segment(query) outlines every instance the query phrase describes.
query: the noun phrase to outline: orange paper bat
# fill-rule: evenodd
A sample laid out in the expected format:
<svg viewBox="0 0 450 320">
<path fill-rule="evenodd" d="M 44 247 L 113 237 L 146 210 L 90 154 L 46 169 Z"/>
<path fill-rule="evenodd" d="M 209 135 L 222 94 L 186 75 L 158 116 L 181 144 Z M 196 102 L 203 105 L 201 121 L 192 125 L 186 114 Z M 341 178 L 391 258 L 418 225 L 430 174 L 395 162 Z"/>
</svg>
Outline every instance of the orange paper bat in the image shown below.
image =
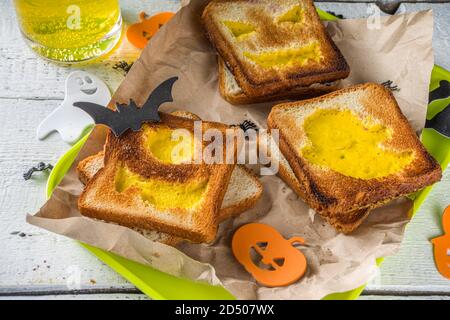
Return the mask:
<svg viewBox="0 0 450 320">
<path fill-rule="evenodd" d="M 305 257 L 302 252 L 291 245 L 294 243 L 304 243 L 304 239 L 300 237 L 294 237 L 288 240 L 284 239 L 277 230 L 268 225 L 259 223 L 250 223 L 239 228 L 235 233 L 232 240 L 232 250 L 235 257 L 254 278 L 260 283 L 268 287 L 285 286 L 293 283 L 303 276 L 307 268 L 307 262 Z M 261 258 L 260 262 L 267 266 L 266 267 L 255 264 L 251 254 L 251 249 L 254 249 Z"/>
<path fill-rule="evenodd" d="M 434 246 L 434 257 L 436 265 L 438 270 L 442 275 L 448 279 L 450 279 L 450 205 L 444 211 L 442 219 L 442 223 L 444 231 L 444 235 L 432 239 L 431 241 Z"/>
</svg>

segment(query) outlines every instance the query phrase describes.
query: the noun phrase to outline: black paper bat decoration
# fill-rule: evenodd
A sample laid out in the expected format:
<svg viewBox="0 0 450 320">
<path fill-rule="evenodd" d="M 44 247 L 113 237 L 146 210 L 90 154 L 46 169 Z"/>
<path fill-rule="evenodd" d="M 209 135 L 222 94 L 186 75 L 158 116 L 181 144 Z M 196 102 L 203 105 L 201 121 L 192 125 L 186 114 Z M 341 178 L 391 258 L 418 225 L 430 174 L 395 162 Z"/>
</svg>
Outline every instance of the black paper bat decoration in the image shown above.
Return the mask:
<svg viewBox="0 0 450 320">
<path fill-rule="evenodd" d="M 450 104 L 448 104 L 443 110 L 436 115 L 430 120 L 426 120 L 425 128 L 432 128 L 435 130 L 448 138 L 450 138 Z"/>
<path fill-rule="evenodd" d="M 439 83 L 439 87 L 435 89 L 429 93 L 429 103 L 430 103 L 435 100 L 441 99 L 445 99 L 449 97 L 450 97 L 450 83 L 446 80 L 441 80 Z"/>
<path fill-rule="evenodd" d="M 159 106 L 164 103 L 173 101 L 172 94 L 172 88 L 174 83 L 179 77 L 173 77 L 161 83 L 161 84 L 154 89 L 147 100 L 141 108 L 138 107 L 135 102 L 131 99 L 129 104 L 121 104 L 117 103 L 117 112 L 103 106 L 94 103 L 86 102 L 76 102 L 72 105 L 81 109 L 90 115 L 96 124 L 102 124 L 108 126 L 112 130 L 116 137 L 120 136 L 129 129 L 136 131 L 140 130 L 144 122 L 160 122 L 158 111 Z"/>
</svg>

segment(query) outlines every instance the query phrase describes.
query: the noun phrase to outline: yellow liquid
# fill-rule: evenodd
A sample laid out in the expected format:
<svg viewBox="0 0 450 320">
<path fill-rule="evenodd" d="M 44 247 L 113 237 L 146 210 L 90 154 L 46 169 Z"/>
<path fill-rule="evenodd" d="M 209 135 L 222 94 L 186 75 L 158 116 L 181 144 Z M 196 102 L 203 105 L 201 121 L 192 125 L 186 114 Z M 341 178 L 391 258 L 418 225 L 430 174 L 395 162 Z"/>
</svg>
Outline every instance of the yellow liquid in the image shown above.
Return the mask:
<svg viewBox="0 0 450 320">
<path fill-rule="evenodd" d="M 182 208 L 186 209 L 193 208 L 201 199 L 207 187 L 208 181 L 207 179 L 197 181 L 183 183 L 162 181 L 154 179 L 145 179 L 139 175 L 132 172 L 126 168 L 121 167 L 116 171 L 115 184 L 116 191 L 121 193 L 132 187 L 138 188 L 143 201 L 150 204 L 156 208 L 163 210 L 173 208 Z"/>
<path fill-rule="evenodd" d="M 121 18 L 118 0 L 80 0 L 76 1 L 70 0 L 14 0 L 20 27 L 24 35 L 28 40 L 33 50 L 50 59 L 69 62 L 86 60 L 99 56 L 112 48 L 120 38 Z"/>
<path fill-rule="evenodd" d="M 399 151 L 385 148 L 380 145 L 392 137 L 389 129 L 379 124 L 363 122 L 357 115 L 348 110 L 342 111 L 335 109 L 317 110 L 304 121 L 304 128 L 309 142 L 301 151 L 304 157 L 311 163 L 327 167 L 346 176 L 363 179 L 381 178 L 400 171 L 413 161 L 413 153 L 409 151 Z"/>
</svg>

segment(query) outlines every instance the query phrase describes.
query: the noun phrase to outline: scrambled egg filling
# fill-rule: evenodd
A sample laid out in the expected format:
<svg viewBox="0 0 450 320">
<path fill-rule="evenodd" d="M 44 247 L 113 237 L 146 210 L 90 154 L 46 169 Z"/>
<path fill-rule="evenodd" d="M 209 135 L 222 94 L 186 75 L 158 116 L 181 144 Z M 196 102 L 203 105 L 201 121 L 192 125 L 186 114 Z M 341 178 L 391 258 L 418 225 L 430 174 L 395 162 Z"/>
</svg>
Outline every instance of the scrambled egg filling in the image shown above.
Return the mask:
<svg viewBox="0 0 450 320">
<path fill-rule="evenodd" d="M 183 183 L 162 181 L 154 179 L 146 179 L 124 167 L 120 167 L 116 172 L 115 181 L 115 188 L 117 192 L 123 192 L 132 187 L 138 188 L 143 201 L 161 210 L 172 208 L 182 208 L 187 209 L 195 207 L 195 205 L 199 203 L 207 187 L 208 179 L 199 180 Z"/>
<path fill-rule="evenodd" d="M 186 130 L 182 130 L 176 131 L 167 127 L 160 127 L 154 128 L 146 127 L 144 130 L 144 144 L 146 149 L 150 151 L 152 155 L 163 163 L 172 164 L 178 164 L 192 161 L 194 153 L 194 138 L 192 134 Z"/>
<path fill-rule="evenodd" d="M 304 16 L 304 10 L 301 6 L 297 5 L 298 6 L 294 6 L 284 14 L 277 19 L 279 23 L 283 22 L 287 22 L 298 23 L 303 22 Z"/>
<path fill-rule="evenodd" d="M 243 52 L 244 56 L 259 65 L 266 68 L 279 67 L 284 67 L 294 65 L 304 65 L 311 61 L 320 62 L 322 59 L 322 55 L 319 43 L 317 41 L 313 41 L 307 45 L 301 47 L 276 50 L 269 51 L 261 53 Z"/>
<path fill-rule="evenodd" d="M 413 153 L 408 151 L 389 150 L 381 144 L 392 137 L 389 129 L 379 124 L 369 124 L 361 119 L 355 114 L 349 110 L 342 111 L 337 109 L 323 109 L 316 111 L 305 120 L 304 127 L 309 143 L 301 149 L 303 156 L 310 162 L 314 164 L 327 167 L 346 176 L 363 179 L 381 178 L 398 172 L 408 165 L 413 159 Z"/>
<path fill-rule="evenodd" d="M 247 36 L 251 33 L 255 31 L 256 29 L 255 27 L 249 24 L 237 21 L 223 21 L 223 23 L 230 31 L 233 35 L 235 37 L 239 40 L 240 40 Z"/>
</svg>

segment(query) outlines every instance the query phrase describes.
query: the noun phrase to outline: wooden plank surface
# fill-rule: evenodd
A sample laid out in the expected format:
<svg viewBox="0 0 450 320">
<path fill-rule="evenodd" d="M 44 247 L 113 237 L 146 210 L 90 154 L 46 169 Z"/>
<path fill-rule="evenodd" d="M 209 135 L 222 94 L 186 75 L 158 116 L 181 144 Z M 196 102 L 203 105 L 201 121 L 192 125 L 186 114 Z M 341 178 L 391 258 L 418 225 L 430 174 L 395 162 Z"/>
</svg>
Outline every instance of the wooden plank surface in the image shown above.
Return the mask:
<svg viewBox="0 0 450 320">
<path fill-rule="evenodd" d="M 37 57 L 25 46 L 15 23 L 14 12 L 9 1 L 1 1 L 0 6 L 0 107 L 3 112 L 0 122 L 0 184 L 0 239 L 2 246 L 0 257 L 0 296 L 6 298 L 11 295 L 17 298 L 34 294 L 44 297 L 53 298 L 62 296 L 70 298 L 141 298 L 134 287 L 102 263 L 72 240 L 36 228 L 25 223 L 25 214 L 35 212 L 45 200 L 46 174 L 39 174 L 30 181 L 23 181 L 22 173 L 40 161 L 54 163 L 70 147 L 54 135 L 43 141 L 36 141 L 35 130 L 40 121 L 64 99 L 64 79 L 71 71 L 79 68 L 93 73 L 104 79 L 113 91 L 122 80 L 124 75 L 112 69 L 114 62 L 121 60 L 133 61 L 138 55 L 138 51 L 127 45 L 122 46 L 110 56 L 109 61 L 87 66 L 62 67 L 45 61 Z M 408 228 L 402 248 L 396 256 L 387 258 L 378 275 L 367 287 L 364 298 L 376 299 L 380 297 L 393 298 L 407 298 L 422 297 L 447 299 L 450 294 L 450 282 L 437 273 L 433 263 L 429 238 L 440 234 L 439 214 L 449 202 L 450 171 L 446 171 L 442 181 L 438 183 Z M 399 10 L 410 11 L 433 8 L 435 12 L 435 29 L 434 46 L 437 63 L 450 69 L 450 49 L 449 4 L 427 3 L 414 4 L 408 3 L 400 5 Z M 125 21 L 133 21 L 139 12 L 144 8 L 143 3 L 147 3 L 146 11 L 151 14 L 160 11 L 176 11 L 180 2 L 156 0 L 150 2 L 126 0 L 121 2 Z M 349 18 L 367 16 L 368 3 L 340 3 L 320 2 L 318 7 L 340 13 Z M 74 288 L 74 284 L 80 294 L 69 295 Z"/>
</svg>

